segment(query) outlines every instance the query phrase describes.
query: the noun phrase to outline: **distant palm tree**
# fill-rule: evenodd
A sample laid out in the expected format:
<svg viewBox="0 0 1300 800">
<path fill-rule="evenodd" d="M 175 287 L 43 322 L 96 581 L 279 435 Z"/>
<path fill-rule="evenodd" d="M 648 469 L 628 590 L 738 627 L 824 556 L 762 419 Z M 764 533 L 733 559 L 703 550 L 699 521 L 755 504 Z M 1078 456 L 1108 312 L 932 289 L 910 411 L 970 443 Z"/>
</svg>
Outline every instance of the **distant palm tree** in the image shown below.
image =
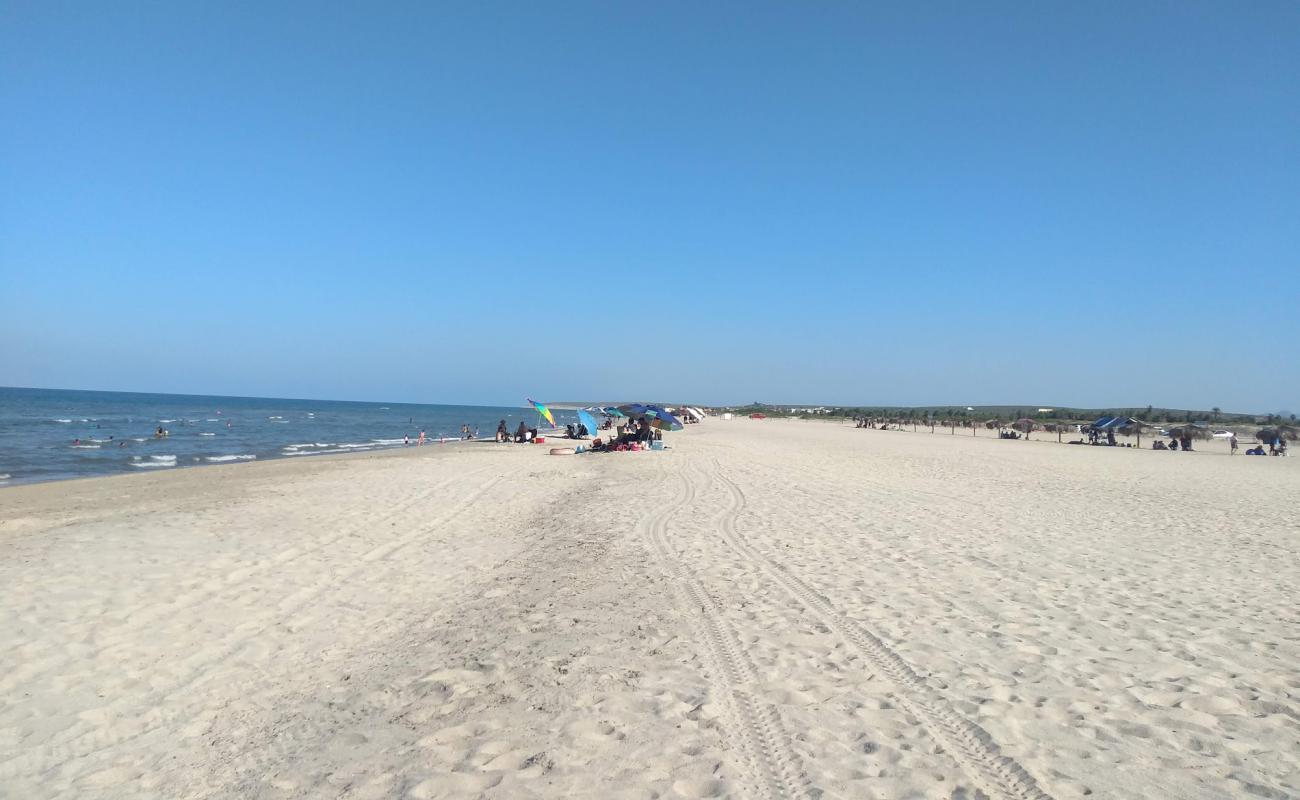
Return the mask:
<svg viewBox="0 0 1300 800">
<path fill-rule="evenodd" d="M 1212 410 L 1213 417 L 1213 421 L 1217 422 L 1221 413 L 1221 409 L 1218 407 L 1213 407 Z"/>
</svg>

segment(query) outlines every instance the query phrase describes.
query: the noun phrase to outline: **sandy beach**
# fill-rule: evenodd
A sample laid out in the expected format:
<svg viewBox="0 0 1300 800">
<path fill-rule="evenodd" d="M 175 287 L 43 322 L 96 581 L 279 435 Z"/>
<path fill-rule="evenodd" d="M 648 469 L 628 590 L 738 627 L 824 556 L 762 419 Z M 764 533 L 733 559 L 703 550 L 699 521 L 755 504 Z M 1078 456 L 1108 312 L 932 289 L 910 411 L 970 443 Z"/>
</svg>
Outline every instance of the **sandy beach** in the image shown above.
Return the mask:
<svg viewBox="0 0 1300 800">
<path fill-rule="evenodd" d="M 1300 796 L 1300 523 L 1295 515 L 1300 460 L 1159 452 L 851 428 L 850 424 L 715 419 L 668 436 L 667 452 L 548 457 L 544 447 L 467 443 L 357 456 L 271 461 L 0 489 L 0 797 L 20 798 L 419 798 L 450 797 L 1199 798 Z"/>
</svg>

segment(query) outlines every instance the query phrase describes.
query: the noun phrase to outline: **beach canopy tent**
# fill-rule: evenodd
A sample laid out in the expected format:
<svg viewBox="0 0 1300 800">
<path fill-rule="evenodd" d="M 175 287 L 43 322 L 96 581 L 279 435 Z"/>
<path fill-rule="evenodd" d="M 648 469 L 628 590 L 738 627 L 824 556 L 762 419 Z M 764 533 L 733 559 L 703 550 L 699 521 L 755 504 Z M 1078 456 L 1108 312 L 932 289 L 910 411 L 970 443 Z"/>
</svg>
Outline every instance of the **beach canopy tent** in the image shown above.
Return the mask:
<svg viewBox="0 0 1300 800">
<path fill-rule="evenodd" d="M 1137 439 L 1137 445 L 1141 447 L 1141 433 L 1144 429 L 1152 427 L 1150 424 L 1132 417 L 1120 416 L 1106 416 L 1096 421 L 1089 426 L 1094 431 L 1112 431 L 1116 433 L 1127 435 L 1135 435 Z"/>
<path fill-rule="evenodd" d="M 683 416 L 688 416 L 697 422 L 704 420 L 704 415 L 699 410 L 692 407 L 683 406 L 680 410 Z"/>
<path fill-rule="evenodd" d="M 1100 418 L 1089 426 L 1094 430 L 1116 430 L 1123 427 L 1127 427 L 1136 423 L 1141 424 L 1138 420 L 1130 417 L 1110 416 Z"/>
</svg>

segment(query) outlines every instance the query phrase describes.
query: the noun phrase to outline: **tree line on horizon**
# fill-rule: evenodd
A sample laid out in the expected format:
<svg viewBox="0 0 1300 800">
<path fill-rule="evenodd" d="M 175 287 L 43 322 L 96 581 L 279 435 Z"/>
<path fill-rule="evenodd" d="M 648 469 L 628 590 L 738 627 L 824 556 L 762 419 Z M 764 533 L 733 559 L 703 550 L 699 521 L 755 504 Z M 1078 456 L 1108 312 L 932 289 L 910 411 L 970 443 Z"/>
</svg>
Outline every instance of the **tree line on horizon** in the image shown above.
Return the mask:
<svg viewBox="0 0 1300 800">
<path fill-rule="evenodd" d="M 990 418 L 1015 419 L 1025 418 L 1044 421 L 1073 422 L 1089 422 L 1107 416 L 1133 417 L 1150 423 L 1192 423 L 1196 422 L 1266 424 L 1297 423 L 1297 414 L 1272 413 L 1264 415 L 1224 412 L 1218 407 L 1207 410 L 1157 408 L 1150 405 L 1143 408 L 1054 408 L 1047 411 L 1019 406 L 975 406 L 971 411 L 964 407 L 924 406 L 918 407 L 888 406 L 820 406 L 814 414 L 806 411 L 809 406 L 768 404 L 756 402 L 747 405 L 726 408 L 730 412 L 740 414 L 762 413 L 769 416 L 813 416 L 843 418 L 885 418 L 977 420 L 982 421 Z"/>
</svg>

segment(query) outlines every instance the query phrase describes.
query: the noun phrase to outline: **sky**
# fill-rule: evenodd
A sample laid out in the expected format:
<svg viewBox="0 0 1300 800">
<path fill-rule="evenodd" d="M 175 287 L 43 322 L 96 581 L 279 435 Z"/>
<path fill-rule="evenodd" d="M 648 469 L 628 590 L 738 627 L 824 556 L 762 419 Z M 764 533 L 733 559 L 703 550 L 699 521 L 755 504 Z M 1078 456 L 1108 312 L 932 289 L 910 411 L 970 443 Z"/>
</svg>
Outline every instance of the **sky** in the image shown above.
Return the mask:
<svg viewBox="0 0 1300 800">
<path fill-rule="evenodd" d="M 1300 3 L 927 3 L 76 3 L 0 1 L 0 385 L 289 397 L 515 405 L 528 397 L 722 403 L 1148 405 L 1250 411 L 1300 410 Z"/>
</svg>

